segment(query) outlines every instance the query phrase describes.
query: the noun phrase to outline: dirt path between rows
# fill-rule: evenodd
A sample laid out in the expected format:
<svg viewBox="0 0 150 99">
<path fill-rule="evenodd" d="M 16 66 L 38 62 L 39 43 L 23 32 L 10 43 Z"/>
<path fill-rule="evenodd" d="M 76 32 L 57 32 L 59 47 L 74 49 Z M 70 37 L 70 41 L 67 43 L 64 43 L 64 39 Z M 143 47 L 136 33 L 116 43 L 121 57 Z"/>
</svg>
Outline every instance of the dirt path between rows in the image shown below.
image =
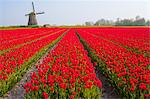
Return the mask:
<svg viewBox="0 0 150 99">
<path fill-rule="evenodd" d="M 109 78 L 107 78 L 102 74 L 100 70 L 96 68 L 95 71 L 95 72 L 97 75 L 97 77 L 101 80 L 102 84 L 102 94 L 101 99 L 121 99 L 121 98 L 118 93 L 115 93 L 114 89 L 110 86 L 107 80 Z"/>
<path fill-rule="evenodd" d="M 30 77 L 32 73 L 37 71 L 36 66 L 37 65 L 38 65 L 42 64 L 44 59 L 48 57 L 46 56 L 57 46 L 58 42 L 51 48 L 49 48 L 49 50 L 35 63 L 30 70 L 27 71 L 27 72 L 20 81 L 20 82 L 17 83 L 7 94 L 7 96 L 3 96 L 5 97 L 1 99 L 24 99 L 25 91 L 24 87 L 23 87 L 26 82 L 29 81 L 30 81 Z"/>
</svg>

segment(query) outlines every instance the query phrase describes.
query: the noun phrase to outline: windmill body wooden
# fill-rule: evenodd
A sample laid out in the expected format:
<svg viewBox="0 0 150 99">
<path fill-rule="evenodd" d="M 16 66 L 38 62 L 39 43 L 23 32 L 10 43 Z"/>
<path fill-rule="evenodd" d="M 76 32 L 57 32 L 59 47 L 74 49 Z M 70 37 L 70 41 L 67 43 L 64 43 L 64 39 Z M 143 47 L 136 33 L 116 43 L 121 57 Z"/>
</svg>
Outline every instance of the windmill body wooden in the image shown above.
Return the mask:
<svg viewBox="0 0 150 99">
<path fill-rule="evenodd" d="M 36 15 L 40 14 L 44 14 L 44 12 L 35 13 L 37 12 L 35 12 L 34 3 L 32 1 L 32 5 L 33 11 L 28 14 L 24 15 L 27 16 L 29 16 L 28 23 L 28 25 L 38 25 L 36 17 Z"/>
</svg>

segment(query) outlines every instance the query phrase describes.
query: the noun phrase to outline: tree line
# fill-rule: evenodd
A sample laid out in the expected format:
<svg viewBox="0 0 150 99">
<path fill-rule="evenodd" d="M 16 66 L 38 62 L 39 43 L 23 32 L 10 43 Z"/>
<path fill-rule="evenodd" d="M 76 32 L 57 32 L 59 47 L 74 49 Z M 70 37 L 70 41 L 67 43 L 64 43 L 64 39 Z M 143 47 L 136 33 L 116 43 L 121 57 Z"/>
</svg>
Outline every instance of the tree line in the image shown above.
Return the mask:
<svg viewBox="0 0 150 99">
<path fill-rule="evenodd" d="M 108 20 L 107 20 L 103 18 L 99 20 L 94 23 L 95 22 L 89 21 L 85 22 L 85 25 L 88 26 L 150 26 L 150 20 L 146 20 L 145 18 L 138 16 L 137 16 L 133 19 L 134 18 L 130 19 L 123 19 L 117 18 L 117 20 L 116 21 Z"/>
</svg>

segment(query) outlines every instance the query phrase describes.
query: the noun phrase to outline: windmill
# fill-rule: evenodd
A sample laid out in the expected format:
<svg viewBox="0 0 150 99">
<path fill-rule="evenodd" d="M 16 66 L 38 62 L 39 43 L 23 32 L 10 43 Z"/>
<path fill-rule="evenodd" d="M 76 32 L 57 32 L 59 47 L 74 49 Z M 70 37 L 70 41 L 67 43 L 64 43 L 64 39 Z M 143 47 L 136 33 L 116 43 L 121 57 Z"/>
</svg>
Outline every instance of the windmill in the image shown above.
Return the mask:
<svg viewBox="0 0 150 99">
<path fill-rule="evenodd" d="M 36 13 L 35 11 L 34 4 L 32 1 L 32 5 L 33 11 L 28 14 L 24 15 L 27 16 L 29 16 L 28 23 L 28 25 L 38 25 L 36 17 L 36 15 L 40 14 L 44 14 L 44 12 L 40 12 Z"/>
</svg>

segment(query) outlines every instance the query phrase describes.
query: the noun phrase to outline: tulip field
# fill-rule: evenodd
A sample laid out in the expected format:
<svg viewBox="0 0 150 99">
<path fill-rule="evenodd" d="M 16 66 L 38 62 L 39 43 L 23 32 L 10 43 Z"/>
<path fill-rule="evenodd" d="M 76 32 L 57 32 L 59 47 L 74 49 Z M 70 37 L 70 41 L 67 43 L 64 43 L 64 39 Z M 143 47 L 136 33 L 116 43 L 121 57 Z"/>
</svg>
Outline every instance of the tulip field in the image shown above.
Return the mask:
<svg viewBox="0 0 150 99">
<path fill-rule="evenodd" d="M 101 99 L 103 95 L 103 85 L 102 80 L 99 75 L 96 71 L 97 68 L 100 72 L 107 80 L 110 85 L 115 91 L 119 97 L 127 99 L 146 99 L 150 98 L 150 32 L 149 27 L 68 27 L 64 27 L 58 28 L 22 28 L 16 29 L 0 30 L 0 97 L 6 96 L 16 85 L 33 66 L 35 66 L 36 70 L 32 72 L 28 81 L 25 81 L 23 86 L 24 94 L 24 99 Z M 46 54 L 46 57 L 42 58 L 42 63 L 36 64 L 39 59 Z"/>
</svg>

